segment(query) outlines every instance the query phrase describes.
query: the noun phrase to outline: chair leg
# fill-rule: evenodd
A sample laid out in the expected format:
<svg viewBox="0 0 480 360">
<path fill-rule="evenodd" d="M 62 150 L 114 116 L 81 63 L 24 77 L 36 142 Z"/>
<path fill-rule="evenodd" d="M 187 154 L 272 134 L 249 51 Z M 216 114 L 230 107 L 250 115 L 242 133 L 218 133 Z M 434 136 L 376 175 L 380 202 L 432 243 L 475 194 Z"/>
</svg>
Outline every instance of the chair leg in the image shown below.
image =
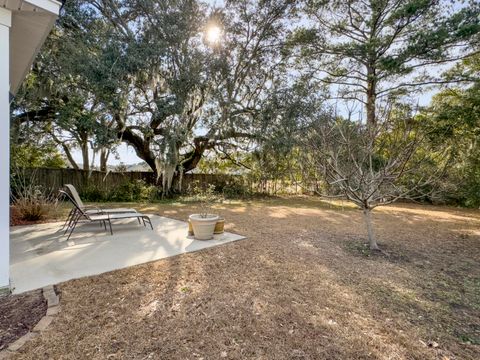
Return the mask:
<svg viewBox="0 0 480 360">
<path fill-rule="evenodd" d="M 67 241 L 69 240 L 77 224 L 79 219 L 82 216 L 80 215 L 76 216 L 73 220 L 73 225 L 71 226 L 71 230 L 68 236 Z"/>
<path fill-rule="evenodd" d="M 69 222 L 70 219 L 73 214 L 74 210 L 74 208 L 72 208 L 69 213 L 66 220 L 63 225 L 61 229 L 62 230 L 66 227 Z"/>
<path fill-rule="evenodd" d="M 71 225 L 72 219 L 76 214 L 75 209 L 72 209 L 71 212 L 68 217 L 64 227 L 63 226 L 62 230 L 65 229 L 64 234 L 65 235 L 68 231 Z"/>
<path fill-rule="evenodd" d="M 145 220 L 148 222 L 151 228 L 151 230 L 153 230 L 153 226 L 151 220 L 148 216 L 144 216 L 146 217 L 142 217 L 142 218 L 145 224 Z"/>
<path fill-rule="evenodd" d="M 71 218 L 70 216 L 70 220 L 64 233 L 64 235 L 66 234 L 71 227 L 77 216 L 78 212 L 76 209 L 73 209 L 73 212 Z"/>
</svg>

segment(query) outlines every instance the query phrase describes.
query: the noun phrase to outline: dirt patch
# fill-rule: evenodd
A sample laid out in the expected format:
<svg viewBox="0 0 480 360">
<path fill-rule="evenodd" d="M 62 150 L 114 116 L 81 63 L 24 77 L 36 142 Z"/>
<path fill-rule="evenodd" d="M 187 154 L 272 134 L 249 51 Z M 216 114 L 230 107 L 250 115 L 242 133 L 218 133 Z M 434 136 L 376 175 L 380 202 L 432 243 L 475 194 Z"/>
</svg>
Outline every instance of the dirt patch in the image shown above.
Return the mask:
<svg viewBox="0 0 480 360">
<path fill-rule="evenodd" d="M 27 344 L 19 357 L 27 359 L 45 358 L 134 359 L 390 359 L 480 359 L 480 212 L 444 207 L 409 205 L 388 206 L 374 213 L 375 230 L 380 244 L 389 256 L 364 254 L 365 230 L 360 212 L 343 205 L 325 203 L 313 198 L 296 198 L 226 203 L 215 208 L 226 218 L 226 230 L 246 235 L 249 239 L 97 276 L 67 282 L 59 286 L 62 297 L 62 311 L 52 325 L 38 338 Z M 194 203 L 138 205 L 139 210 L 185 220 L 189 214 L 197 210 Z"/>
<path fill-rule="evenodd" d="M 46 313 L 47 305 L 41 290 L 37 290 L 17 295 L 0 296 L 0 351 L 8 347 L 8 345 L 24 335 L 31 330 Z"/>
</svg>

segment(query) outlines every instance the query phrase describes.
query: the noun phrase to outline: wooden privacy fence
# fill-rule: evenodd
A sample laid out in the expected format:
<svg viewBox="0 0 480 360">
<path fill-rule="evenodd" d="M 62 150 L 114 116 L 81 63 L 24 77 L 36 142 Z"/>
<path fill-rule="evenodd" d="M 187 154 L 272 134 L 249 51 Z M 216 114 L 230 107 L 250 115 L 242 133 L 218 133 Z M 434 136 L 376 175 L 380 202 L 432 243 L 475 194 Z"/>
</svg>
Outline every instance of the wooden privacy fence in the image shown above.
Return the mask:
<svg viewBox="0 0 480 360">
<path fill-rule="evenodd" d="M 56 192 L 64 187 L 64 184 L 72 184 L 81 192 L 89 188 L 93 188 L 105 191 L 109 191 L 128 182 L 133 182 L 139 180 L 143 180 L 146 184 L 153 185 L 157 184 L 154 172 L 103 172 L 95 170 L 91 171 L 71 169 L 37 168 L 27 168 L 18 171 L 20 175 L 29 179 L 36 185 L 41 185 L 46 191 Z M 239 175 L 211 174 L 184 174 L 182 181 L 182 191 L 187 192 L 195 183 L 204 188 L 209 184 L 215 185 L 218 189 L 222 189 L 233 184 L 238 188 L 242 188 L 245 192 L 254 193 L 263 193 L 272 195 L 281 194 L 300 194 L 304 192 L 301 188 L 292 183 L 281 180 L 251 180 L 247 176 Z M 174 181 L 173 188 L 178 189 L 178 184 Z"/>
<path fill-rule="evenodd" d="M 144 180 L 149 183 L 153 182 L 154 173 L 144 172 L 112 172 L 108 173 L 99 171 L 91 171 L 71 169 L 35 168 L 19 170 L 20 175 L 30 179 L 36 185 L 42 186 L 45 190 L 55 192 L 63 188 L 65 184 L 72 184 L 80 191 L 90 187 L 94 187 L 105 191 L 113 189 L 118 186 L 123 184 L 128 181 Z"/>
</svg>

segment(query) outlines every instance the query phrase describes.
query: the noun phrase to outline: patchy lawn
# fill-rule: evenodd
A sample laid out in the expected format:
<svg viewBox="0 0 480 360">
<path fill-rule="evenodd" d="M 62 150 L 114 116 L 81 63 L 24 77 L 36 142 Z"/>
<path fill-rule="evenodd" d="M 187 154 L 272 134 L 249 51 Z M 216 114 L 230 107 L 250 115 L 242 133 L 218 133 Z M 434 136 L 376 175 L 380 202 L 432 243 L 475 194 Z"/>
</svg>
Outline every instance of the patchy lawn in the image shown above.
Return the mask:
<svg viewBox="0 0 480 360">
<path fill-rule="evenodd" d="M 365 233 L 360 211 L 328 204 L 312 198 L 294 198 L 222 204 L 216 208 L 227 219 L 226 230 L 247 235 L 246 240 L 93 277 L 68 282 L 60 285 L 62 311 L 46 332 L 22 349 L 22 358 L 157 359 L 373 359 L 480 359 L 480 212 L 443 207 L 400 205 L 379 209 L 373 216 L 380 245 L 388 255 L 372 255 L 365 245 Z M 140 210 L 182 219 L 195 210 L 195 205 L 190 203 L 138 205 Z"/>
</svg>

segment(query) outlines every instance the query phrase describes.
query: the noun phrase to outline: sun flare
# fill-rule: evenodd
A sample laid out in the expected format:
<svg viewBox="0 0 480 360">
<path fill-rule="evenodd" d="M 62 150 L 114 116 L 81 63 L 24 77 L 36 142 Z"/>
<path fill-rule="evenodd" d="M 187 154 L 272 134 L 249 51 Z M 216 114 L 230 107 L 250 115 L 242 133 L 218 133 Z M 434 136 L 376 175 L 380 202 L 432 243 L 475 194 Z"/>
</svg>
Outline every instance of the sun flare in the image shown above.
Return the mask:
<svg viewBox="0 0 480 360">
<path fill-rule="evenodd" d="M 208 27 L 205 35 L 206 39 L 207 42 L 211 44 L 215 44 L 219 42 L 221 37 L 221 28 L 215 25 L 212 25 Z"/>
</svg>

